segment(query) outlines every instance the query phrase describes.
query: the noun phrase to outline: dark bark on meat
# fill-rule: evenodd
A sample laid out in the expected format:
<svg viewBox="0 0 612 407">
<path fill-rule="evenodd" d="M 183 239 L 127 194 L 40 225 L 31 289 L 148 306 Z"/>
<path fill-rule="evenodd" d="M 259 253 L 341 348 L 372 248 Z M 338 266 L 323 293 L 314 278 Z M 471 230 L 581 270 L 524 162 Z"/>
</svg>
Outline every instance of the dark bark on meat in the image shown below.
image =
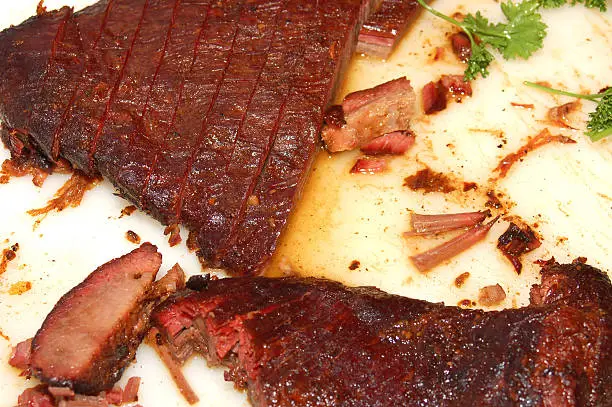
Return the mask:
<svg viewBox="0 0 612 407">
<path fill-rule="evenodd" d="M 531 251 L 537 248 L 542 244 L 533 231 L 528 225 L 521 229 L 515 224 L 511 222 L 508 228 L 498 239 L 497 247 L 512 264 L 518 274 L 520 274 L 522 270 L 522 264 L 520 258 L 523 254 Z"/>
<path fill-rule="evenodd" d="M 316 1 L 258 0 L 199 1 L 103 0 L 75 14 L 68 8 L 44 13 L 0 33 L 0 118 L 9 129 L 23 129 L 50 161 L 64 156 L 76 168 L 89 175 L 102 174 L 114 183 L 126 197 L 165 224 L 183 224 L 197 234 L 202 254 L 211 266 L 222 266 L 238 274 L 258 272 L 272 252 L 299 195 L 318 146 L 323 113 L 332 98 L 336 84 L 353 51 L 358 30 L 369 11 L 371 0 Z M 259 205 L 246 204 L 252 195 L 259 197 Z"/>
<path fill-rule="evenodd" d="M 186 293 L 171 299 L 156 310 L 152 319 L 170 343 L 181 338 L 199 338 L 189 351 L 203 353 L 211 363 L 222 363 L 230 368 L 228 377 L 247 388 L 252 403 L 257 406 L 408 406 L 432 405 L 441 406 L 550 406 L 554 405 L 607 406 L 612 402 L 612 285 L 604 272 L 580 263 L 561 265 L 551 262 L 542 269 L 542 283 L 532 287 L 532 304 L 527 307 L 494 312 L 462 309 L 388 294 L 371 287 L 349 288 L 327 280 L 290 278 L 279 279 L 241 278 L 211 281 L 203 291 Z"/>
<path fill-rule="evenodd" d="M 399 41 L 421 13 L 422 8 L 416 0 L 383 0 L 376 11 L 366 21 L 360 31 L 358 41 L 356 52 L 378 57 L 383 58 L 388 58 L 391 54 Z"/>
<path fill-rule="evenodd" d="M 139 248 L 98 268 L 81 283 L 62 297 L 45 320 L 42 326 L 33 339 L 30 363 L 30 369 L 33 375 L 52 386 L 69 387 L 79 394 L 96 394 L 111 387 L 120 377 L 124 369 L 134 357 L 136 350 L 149 326 L 148 318 L 155 301 L 149 296 L 154 289 L 154 280 L 161 263 L 161 256 L 153 245 L 146 243 Z"/>
</svg>

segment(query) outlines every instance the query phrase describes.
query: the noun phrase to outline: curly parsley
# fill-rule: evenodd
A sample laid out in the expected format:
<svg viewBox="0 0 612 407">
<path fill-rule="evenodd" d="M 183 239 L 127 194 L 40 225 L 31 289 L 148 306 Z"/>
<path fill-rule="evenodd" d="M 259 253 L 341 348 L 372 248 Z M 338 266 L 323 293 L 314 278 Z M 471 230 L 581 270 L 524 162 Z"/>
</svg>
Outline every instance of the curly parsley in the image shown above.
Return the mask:
<svg viewBox="0 0 612 407">
<path fill-rule="evenodd" d="M 523 58 L 527 59 L 536 51 L 542 48 L 547 26 L 542 21 L 538 11 L 541 7 L 548 8 L 560 7 L 568 3 L 572 4 L 583 3 L 586 7 L 598 8 L 602 11 L 606 11 L 606 0 L 524 0 L 518 3 L 514 3 L 510 0 L 500 5 L 507 22 L 493 24 L 478 11 L 475 15 L 469 14 L 461 21 L 455 19 L 437 11 L 422 0 L 416 0 L 422 7 L 431 13 L 461 28 L 469 38 L 471 45 L 471 54 L 464 75 L 466 80 L 473 80 L 479 74 L 485 77 L 489 74 L 488 67 L 495 58 L 486 47 L 491 47 L 498 50 L 505 59 Z"/>
</svg>

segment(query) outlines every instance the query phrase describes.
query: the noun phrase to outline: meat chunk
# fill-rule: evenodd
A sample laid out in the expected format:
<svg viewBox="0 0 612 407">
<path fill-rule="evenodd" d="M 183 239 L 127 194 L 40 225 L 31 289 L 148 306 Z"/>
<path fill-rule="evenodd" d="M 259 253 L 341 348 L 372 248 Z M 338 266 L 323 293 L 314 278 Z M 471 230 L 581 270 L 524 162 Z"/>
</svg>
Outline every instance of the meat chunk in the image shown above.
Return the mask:
<svg viewBox="0 0 612 407">
<path fill-rule="evenodd" d="M 399 130 L 398 131 L 392 132 L 376 138 L 361 146 L 361 151 L 369 155 L 391 154 L 392 155 L 402 155 L 414 145 L 415 141 L 415 136 L 410 130 Z"/>
<path fill-rule="evenodd" d="M 456 56 L 463 62 L 467 62 L 471 56 L 471 43 L 468 36 L 463 32 L 459 32 L 454 34 L 450 37 L 452 49 Z"/>
<path fill-rule="evenodd" d="M 0 118 L 9 132 L 18 130 L 36 147 L 31 150 L 51 164 L 62 157 L 89 176 L 101 174 L 108 179 L 132 202 L 168 226 L 182 224 L 197 235 L 201 253 L 210 266 L 222 267 L 237 274 L 258 273 L 272 254 L 306 178 L 318 147 L 324 109 L 328 106 L 340 76 L 355 48 L 358 29 L 370 10 L 371 0 L 320 1 L 302 0 L 292 1 L 206 0 L 196 1 L 102 0 L 76 13 L 69 7 L 42 13 L 0 33 Z M 259 197 L 259 205 L 247 205 L 252 195 Z"/>
<path fill-rule="evenodd" d="M 339 108 L 334 106 L 327 112 L 325 121 L 326 125 L 323 130 L 322 137 L 329 152 L 337 152 L 358 148 L 375 138 L 385 134 L 408 129 L 410 120 L 415 112 L 415 94 L 410 82 L 404 76 L 371 88 L 354 92 L 347 95 L 342 102 L 341 115 Z"/>
<path fill-rule="evenodd" d="M 47 317 L 32 341 L 30 368 L 33 375 L 52 386 L 69 387 L 79 394 L 96 394 L 111 387 L 119 378 L 124 369 L 133 358 L 136 350 L 149 327 L 148 318 L 155 301 L 149 294 L 153 290 L 155 277 L 161 264 L 161 256 L 153 245 L 146 243 L 130 253 L 104 264 L 89 275 L 86 279 L 63 296 Z"/>
<path fill-rule="evenodd" d="M 436 82 L 430 82 L 423 87 L 422 94 L 422 103 L 425 114 L 431 114 L 443 110 L 447 107 L 448 101 L 453 98 L 460 103 L 462 97 L 472 95 L 472 91 L 470 83 L 464 79 L 462 75 L 442 75 L 440 79 Z"/>
<path fill-rule="evenodd" d="M 273 279 L 259 277 L 212 280 L 199 292 L 187 292 L 169 300 L 155 311 L 152 319 L 161 332 L 161 339 L 177 350 L 188 350 L 180 356 L 185 361 L 194 352 L 203 354 L 211 362 L 226 365 L 229 369 L 228 377 L 247 390 L 254 406 L 375 406 L 446 405 L 545 406 L 549 405 L 608 406 L 612 401 L 612 330 L 612 286 L 606 274 L 592 267 L 579 263 L 564 265 L 551 262 L 542 267 L 542 284 L 532 287 L 533 300 L 530 306 L 496 312 L 462 309 L 388 294 L 371 287 L 346 287 L 328 280 L 291 278 Z"/>
<path fill-rule="evenodd" d="M 498 239 L 497 247 L 512 264 L 518 274 L 520 274 L 522 270 L 522 264 L 520 258 L 523 254 L 531 251 L 541 246 L 541 242 L 536 236 L 533 230 L 528 225 L 520 229 L 515 223 L 511 222 L 508 228 Z"/>
</svg>

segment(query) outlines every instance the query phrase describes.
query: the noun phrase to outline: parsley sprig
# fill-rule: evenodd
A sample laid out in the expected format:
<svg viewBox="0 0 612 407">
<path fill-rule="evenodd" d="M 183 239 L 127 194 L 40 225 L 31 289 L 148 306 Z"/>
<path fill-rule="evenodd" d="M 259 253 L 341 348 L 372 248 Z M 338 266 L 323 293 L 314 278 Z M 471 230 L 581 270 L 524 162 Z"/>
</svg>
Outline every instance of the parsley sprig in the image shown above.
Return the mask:
<svg viewBox="0 0 612 407">
<path fill-rule="evenodd" d="M 505 59 L 522 58 L 527 58 L 542 47 L 547 27 L 541 20 L 541 16 L 537 11 L 541 4 L 536 0 L 525 0 L 516 4 L 510 1 L 501 5 L 502 11 L 508 22 L 493 24 L 478 11 L 475 15 L 469 14 L 461 22 L 434 9 L 422 0 L 417 0 L 421 6 L 433 14 L 461 28 L 469 38 L 471 45 L 471 55 L 464 75 L 466 80 L 473 80 L 480 73 L 484 78 L 489 74 L 488 67 L 495 57 L 487 50 L 487 45 L 501 52 Z"/>
<path fill-rule="evenodd" d="M 604 13 L 607 9 L 606 0 L 539 0 L 542 7 L 547 8 L 555 8 L 560 7 L 567 4 L 575 5 L 579 3 L 583 3 L 585 7 L 590 8 L 597 8 Z"/>
<path fill-rule="evenodd" d="M 606 11 L 606 0 L 524 0 L 518 3 L 514 3 L 510 0 L 500 5 L 507 22 L 493 24 L 479 12 L 474 15 L 468 14 L 461 22 L 436 10 L 421 0 L 416 0 L 422 7 L 431 13 L 462 29 L 468 37 L 471 44 L 471 55 L 468 61 L 464 76 L 466 80 L 473 80 L 479 74 L 485 77 L 489 74 L 488 67 L 494 59 L 493 55 L 487 48 L 488 46 L 499 51 L 505 59 L 528 58 L 536 51 L 542 48 L 547 26 L 542 21 L 541 16 L 538 11 L 541 7 L 548 8 L 556 8 L 569 3 L 573 5 L 581 3 L 590 8 L 598 8 L 602 11 Z"/>
<path fill-rule="evenodd" d="M 608 88 L 603 92 L 595 94 L 579 94 L 551 88 L 533 82 L 525 81 L 524 84 L 531 87 L 551 93 L 573 97 L 592 101 L 598 104 L 594 112 L 589 113 L 589 120 L 587 124 L 588 131 L 584 133 L 590 137 L 592 141 L 598 141 L 608 136 L 612 135 L 612 88 Z"/>
</svg>

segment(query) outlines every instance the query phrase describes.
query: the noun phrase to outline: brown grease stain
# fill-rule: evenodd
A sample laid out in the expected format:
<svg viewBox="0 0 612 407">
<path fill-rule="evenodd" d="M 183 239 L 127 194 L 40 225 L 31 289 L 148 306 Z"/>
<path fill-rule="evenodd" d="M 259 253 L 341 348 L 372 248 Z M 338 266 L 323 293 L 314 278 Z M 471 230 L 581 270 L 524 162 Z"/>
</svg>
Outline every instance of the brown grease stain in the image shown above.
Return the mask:
<svg viewBox="0 0 612 407">
<path fill-rule="evenodd" d="M 437 192 L 447 193 L 456 190 L 456 187 L 452 185 L 450 178 L 444 174 L 436 172 L 427 167 L 427 168 L 420 170 L 415 174 L 405 178 L 403 185 L 408 187 L 412 190 L 422 190 L 426 193 Z"/>
<path fill-rule="evenodd" d="M 460 288 L 465 284 L 466 280 L 470 277 L 470 273 L 469 272 L 465 272 L 456 277 L 456 278 L 454 283 L 457 288 Z"/>
<path fill-rule="evenodd" d="M 12 284 L 10 288 L 9 289 L 9 294 L 12 295 L 20 295 L 30 290 L 32 286 L 31 282 L 27 281 L 19 281 L 13 284 Z"/>
</svg>

